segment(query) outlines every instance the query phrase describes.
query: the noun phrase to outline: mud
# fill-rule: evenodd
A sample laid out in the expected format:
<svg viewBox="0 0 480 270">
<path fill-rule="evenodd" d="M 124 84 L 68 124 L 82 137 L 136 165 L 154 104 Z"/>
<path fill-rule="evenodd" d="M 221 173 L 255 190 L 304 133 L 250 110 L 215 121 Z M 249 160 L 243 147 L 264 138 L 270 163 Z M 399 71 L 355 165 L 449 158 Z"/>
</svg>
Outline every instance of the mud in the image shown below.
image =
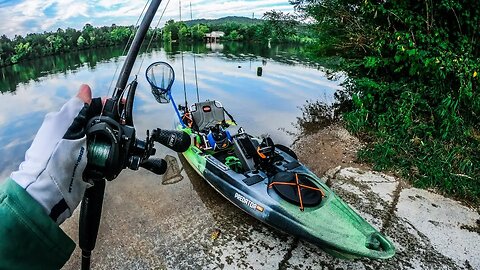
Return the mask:
<svg viewBox="0 0 480 270">
<path fill-rule="evenodd" d="M 340 123 L 337 123 L 312 134 L 306 135 L 297 135 L 298 139 L 293 143 L 293 149 L 297 154 L 301 162 L 319 175 L 324 175 L 327 170 L 340 166 L 349 166 L 355 164 L 355 167 L 362 168 L 368 168 L 365 164 L 359 163 L 356 158 L 356 153 L 363 145 L 357 138 L 352 136 L 342 127 Z"/>
</svg>

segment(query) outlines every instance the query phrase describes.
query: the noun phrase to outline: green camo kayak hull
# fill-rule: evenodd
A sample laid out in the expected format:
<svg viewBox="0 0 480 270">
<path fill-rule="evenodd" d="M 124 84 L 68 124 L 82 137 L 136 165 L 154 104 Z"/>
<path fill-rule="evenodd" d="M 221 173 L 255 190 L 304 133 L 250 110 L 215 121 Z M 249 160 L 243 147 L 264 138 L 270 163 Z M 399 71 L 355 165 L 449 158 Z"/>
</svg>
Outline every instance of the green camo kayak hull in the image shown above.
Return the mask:
<svg viewBox="0 0 480 270">
<path fill-rule="evenodd" d="M 313 206 L 305 206 L 302 211 L 298 205 L 287 200 L 278 194 L 275 189 L 271 188 L 272 176 L 260 171 L 248 174 L 236 172 L 226 165 L 213 154 L 202 150 L 192 145 L 183 155 L 196 172 L 203 178 L 216 190 L 235 205 L 257 219 L 275 228 L 308 241 L 318 246 L 333 256 L 346 259 L 365 257 L 375 259 L 386 259 L 395 255 L 395 249 L 393 243 L 374 228 L 360 216 L 335 194 L 320 179 L 288 153 L 277 148 L 275 152 L 283 159 L 275 163 L 276 170 L 280 173 L 290 173 L 307 177 L 316 188 L 320 189 L 323 195 L 321 202 Z M 178 128 L 190 134 L 193 132 L 188 128 L 182 128 Z"/>
</svg>

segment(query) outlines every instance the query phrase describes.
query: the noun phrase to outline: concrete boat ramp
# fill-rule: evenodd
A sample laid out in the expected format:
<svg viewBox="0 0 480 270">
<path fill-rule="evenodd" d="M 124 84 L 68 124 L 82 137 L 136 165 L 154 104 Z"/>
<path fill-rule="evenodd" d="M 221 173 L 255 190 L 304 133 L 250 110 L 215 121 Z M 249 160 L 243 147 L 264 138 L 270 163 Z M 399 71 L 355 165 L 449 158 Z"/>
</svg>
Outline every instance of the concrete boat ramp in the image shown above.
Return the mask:
<svg viewBox="0 0 480 270">
<path fill-rule="evenodd" d="M 390 238 L 396 244 L 397 252 L 394 258 L 384 261 L 376 261 L 365 259 L 350 261 L 336 259 L 325 253 L 318 247 L 273 229 L 257 221 L 238 209 L 218 194 L 185 163 L 182 173 L 185 179 L 174 184 L 162 185 L 161 178 L 145 171 L 136 172 L 124 171 L 118 179 L 107 185 L 103 218 L 92 264 L 93 269 L 480 269 L 480 219 L 479 210 L 466 207 L 457 202 L 429 191 L 412 188 L 401 180 L 375 172 L 350 167 L 344 168 L 338 167 L 327 171 L 325 179 L 336 193 L 353 207 L 366 219 Z M 72 218 L 61 226 L 78 244 L 78 209 Z M 80 269 L 80 251 L 78 247 L 63 269 Z"/>
</svg>

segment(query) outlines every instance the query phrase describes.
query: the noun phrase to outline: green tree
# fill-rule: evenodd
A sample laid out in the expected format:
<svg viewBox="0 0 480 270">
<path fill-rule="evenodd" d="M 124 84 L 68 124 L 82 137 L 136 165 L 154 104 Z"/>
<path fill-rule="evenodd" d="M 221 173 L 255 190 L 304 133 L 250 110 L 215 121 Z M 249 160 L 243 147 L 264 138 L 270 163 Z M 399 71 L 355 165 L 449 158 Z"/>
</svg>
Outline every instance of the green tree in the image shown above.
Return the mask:
<svg viewBox="0 0 480 270">
<path fill-rule="evenodd" d="M 255 32 L 255 39 L 257 40 L 261 40 L 265 41 L 269 39 L 271 37 L 272 33 L 271 27 L 267 24 L 264 23 L 258 27 L 257 28 Z"/>
<path fill-rule="evenodd" d="M 166 36 L 171 40 L 178 40 L 179 38 L 179 27 L 177 23 L 176 24 L 174 20 L 171 20 L 167 21 L 163 29 L 163 33 L 164 37 Z"/>
<path fill-rule="evenodd" d="M 14 63 L 16 63 L 27 58 L 31 50 L 31 46 L 30 43 L 26 42 L 27 43 L 19 43 L 14 47 L 15 53 L 11 58 L 11 62 Z"/>
<path fill-rule="evenodd" d="M 237 30 L 232 30 L 225 38 L 225 39 L 230 40 L 237 41 L 243 39 L 243 36 L 238 33 Z"/>
<path fill-rule="evenodd" d="M 272 32 L 272 36 L 275 40 L 280 41 L 286 41 L 295 34 L 298 23 L 295 16 L 290 14 L 279 11 L 272 10 L 272 11 L 267 12 L 262 16 L 266 21 L 267 27 L 271 27 L 270 28 Z"/>
<path fill-rule="evenodd" d="M 206 33 L 210 32 L 210 31 L 209 27 L 203 24 L 196 24 L 196 25 L 191 27 L 192 35 L 192 39 L 198 41 L 203 40 L 203 39 Z"/>
<path fill-rule="evenodd" d="M 77 41 L 81 34 L 81 32 L 76 30 L 76 29 L 71 28 L 67 28 L 64 32 L 66 42 L 66 46 L 70 49 L 77 48 Z"/>
<path fill-rule="evenodd" d="M 351 104 L 344 116 L 348 129 L 372 142 L 360 153 L 361 157 L 374 163 L 377 169 L 396 169 L 418 186 L 438 188 L 446 193 L 480 202 L 480 110 L 480 94 L 478 90 L 480 66 L 480 43 L 478 36 L 480 9 L 471 9 L 477 3 L 473 0 L 461 1 L 442 0 L 432 4 L 431 0 L 381 1 L 327 0 L 294 0 L 296 9 L 315 21 L 314 27 L 322 40 L 315 49 L 317 53 L 334 53 L 350 59 L 346 67 L 350 80 L 346 86 Z"/>
<path fill-rule="evenodd" d="M 162 35 L 163 35 L 163 39 L 165 43 L 170 43 L 172 40 L 172 32 L 168 31 L 164 31 Z"/>
<path fill-rule="evenodd" d="M 178 34 L 180 39 L 186 39 L 190 36 L 191 32 L 188 28 L 186 24 L 182 22 L 176 24 L 178 24 Z"/>
<path fill-rule="evenodd" d="M 54 32 L 34 33 L 28 34 L 24 37 L 18 35 L 12 40 L 8 39 L 4 34 L 0 39 L 0 66 L 9 65 L 13 63 L 17 63 L 24 60 L 47 55 L 63 53 L 63 52 L 81 50 L 94 47 L 102 47 L 120 44 L 124 44 L 132 33 L 133 27 L 120 26 L 112 25 L 113 26 L 94 27 L 90 24 L 86 24 L 81 31 L 70 28 L 64 30 L 59 28 Z M 155 30 L 158 32 L 161 30 Z"/>
<path fill-rule="evenodd" d="M 82 35 L 83 39 L 87 42 L 85 43 L 92 46 L 94 45 L 94 42 L 91 41 L 92 36 L 94 39 L 95 37 L 93 33 L 93 29 L 94 29 L 92 25 L 87 23 L 83 28 L 82 31 Z"/>
<path fill-rule="evenodd" d="M 77 43 L 78 47 L 82 48 L 87 46 L 88 44 L 88 43 L 83 36 L 79 36 L 77 40 Z"/>
<path fill-rule="evenodd" d="M 129 38 L 132 33 L 131 29 L 126 27 L 115 27 L 110 33 L 110 40 L 111 40 L 116 44 L 118 44 L 124 42 Z"/>
<path fill-rule="evenodd" d="M 50 35 L 46 38 L 49 43 L 49 47 L 51 51 L 51 52 L 56 53 L 64 50 L 66 41 L 61 37 L 57 35 Z"/>
</svg>

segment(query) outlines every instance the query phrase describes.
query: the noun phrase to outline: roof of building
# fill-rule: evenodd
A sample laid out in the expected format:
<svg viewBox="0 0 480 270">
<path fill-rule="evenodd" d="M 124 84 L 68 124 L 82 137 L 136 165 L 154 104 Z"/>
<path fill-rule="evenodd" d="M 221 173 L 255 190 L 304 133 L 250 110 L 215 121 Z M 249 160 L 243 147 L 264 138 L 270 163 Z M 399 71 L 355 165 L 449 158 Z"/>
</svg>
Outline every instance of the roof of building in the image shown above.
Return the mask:
<svg viewBox="0 0 480 270">
<path fill-rule="evenodd" d="M 224 32 L 220 31 L 213 31 L 210 33 L 205 34 L 205 37 L 210 37 L 215 38 L 222 37 L 226 34 Z"/>
</svg>

